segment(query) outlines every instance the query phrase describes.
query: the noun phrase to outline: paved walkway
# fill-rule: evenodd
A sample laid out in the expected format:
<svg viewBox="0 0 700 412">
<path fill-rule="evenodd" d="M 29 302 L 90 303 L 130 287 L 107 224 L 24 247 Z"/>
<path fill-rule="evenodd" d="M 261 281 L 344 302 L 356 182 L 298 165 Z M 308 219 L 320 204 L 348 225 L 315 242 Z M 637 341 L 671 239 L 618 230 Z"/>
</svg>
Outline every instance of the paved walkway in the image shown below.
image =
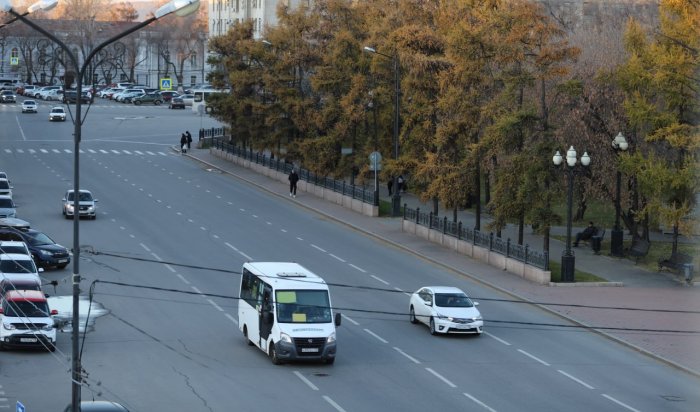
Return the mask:
<svg viewBox="0 0 700 412">
<path fill-rule="evenodd" d="M 609 257 L 603 252 L 595 256 L 588 247 L 576 248 L 576 267 L 614 282 L 622 282 L 623 287 L 600 287 L 577 283 L 559 287 L 537 285 L 402 231 L 400 218 L 377 218 L 367 217 L 304 192 L 299 192 L 296 198 L 289 198 L 287 184 L 266 177 L 212 155 L 208 149 L 192 149 L 185 156 L 201 161 L 204 167 L 230 174 L 260 189 L 278 195 L 281 201 L 291 202 L 314 211 L 398 247 L 520 299 L 538 304 L 542 308 L 579 324 L 592 327 L 599 333 L 682 370 L 700 377 L 700 288 L 686 285 L 676 276 L 645 270 L 629 260 Z M 409 194 L 403 194 L 402 202 L 413 208 L 418 207 L 425 211 L 432 210 L 432 205 L 422 204 L 418 198 Z M 527 228 L 524 241 L 533 248 L 542 250 L 543 237 L 532 234 Z M 560 256 L 565 246 L 562 242 L 552 239 L 550 245 L 550 256 Z M 468 225 L 474 222 L 473 214 L 460 210 L 458 219 Z M 502 231 L 502 237 L 517 239 L 514 226 Z M 551 304 L 584 305 L 597 307 L 555 306 Z M 563 228 L 555 228 L 554 233 L 558 234 Z M 388 198 L 385 187 L 382 194 Z"/>
</svg>

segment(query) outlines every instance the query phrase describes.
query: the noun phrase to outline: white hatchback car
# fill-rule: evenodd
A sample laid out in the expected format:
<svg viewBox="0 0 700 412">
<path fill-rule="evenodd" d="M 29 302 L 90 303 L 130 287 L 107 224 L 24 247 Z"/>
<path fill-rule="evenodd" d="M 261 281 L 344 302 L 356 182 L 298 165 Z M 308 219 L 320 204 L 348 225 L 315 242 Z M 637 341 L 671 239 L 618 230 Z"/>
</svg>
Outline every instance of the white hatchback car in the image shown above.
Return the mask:
<svg viewBox="0 0 700 412">
<path fill-rule="evenodd" d="M 85 216 L 94 220 L 96 217 L 96 204 L 98 200 L 94 198 L 90 191 L 81 189 L 79 192 L 78 202 L 79 200 L 79 217 Z M 74 216 L 74 190 L 68 190 L 65 194 L 62 200 L 62 212 L 66 219 L 68 219 Z"/>
<path fill-rule="evenodd" d="M 420 289 L 411 295 L 409 310 L 411 323 L 423 323 L 429 326 L 430 334 L 464 333 L 481 335 L 483 329 L 483 317 L 477 308 L 478 302 L 473 302 L 460 288 L 444 286 L 428 286 Z"/>
</svg>

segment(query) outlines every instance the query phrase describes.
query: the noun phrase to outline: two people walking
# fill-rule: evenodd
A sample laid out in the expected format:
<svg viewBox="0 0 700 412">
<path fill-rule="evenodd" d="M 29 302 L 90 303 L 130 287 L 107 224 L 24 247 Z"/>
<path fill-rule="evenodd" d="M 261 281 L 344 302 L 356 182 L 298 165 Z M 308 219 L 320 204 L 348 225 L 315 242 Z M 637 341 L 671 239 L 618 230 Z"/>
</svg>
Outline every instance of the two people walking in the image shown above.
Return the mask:
<svg viewBox="0 0 700 412">
<path fill-rule="evenodd" d="M 189 131 L 184 132 L 186 133 L 182 133 L 180 141 L 181 151 L 182 154 L 186 153 L 189 148 L 190 150 L 192 141 L 192 137 Z"/>
</svg>

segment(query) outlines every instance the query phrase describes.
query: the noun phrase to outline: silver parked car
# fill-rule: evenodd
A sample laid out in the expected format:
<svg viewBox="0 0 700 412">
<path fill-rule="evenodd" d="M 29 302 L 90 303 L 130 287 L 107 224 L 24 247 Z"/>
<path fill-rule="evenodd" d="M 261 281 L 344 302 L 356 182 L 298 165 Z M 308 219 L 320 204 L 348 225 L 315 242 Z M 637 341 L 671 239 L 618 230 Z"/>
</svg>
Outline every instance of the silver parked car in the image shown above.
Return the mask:
<svg viewBox="0 0 700 412">
<path fill-rule="evenodd" d="M 0 195 L 0 218 L 16 218 L 16 212 L 15 205 L 13 201 L 11 196 L 5 195 Z"/>
</svg>

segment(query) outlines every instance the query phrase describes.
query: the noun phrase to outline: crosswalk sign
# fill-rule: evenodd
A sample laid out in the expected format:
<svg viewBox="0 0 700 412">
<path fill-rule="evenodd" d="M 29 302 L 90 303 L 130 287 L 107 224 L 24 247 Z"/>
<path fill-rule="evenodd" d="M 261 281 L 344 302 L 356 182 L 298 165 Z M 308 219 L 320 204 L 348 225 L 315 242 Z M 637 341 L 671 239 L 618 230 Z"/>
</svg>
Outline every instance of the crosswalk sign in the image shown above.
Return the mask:
<svg viewBox="0 0 700 412">
<path fill-rule="evenodd" d="M 13 65 L 18 65 L 19 63 L 19 58 L 17 57 L 11 57 L 10 60 L 10 64 Z"/>
<path fill-rule="evenodd" d="M 172 88 L 172 83 L 171 78 L 162 78 L 160 81 L 160 89 L 163 90 L 171 90 Z"/>
</svg>

